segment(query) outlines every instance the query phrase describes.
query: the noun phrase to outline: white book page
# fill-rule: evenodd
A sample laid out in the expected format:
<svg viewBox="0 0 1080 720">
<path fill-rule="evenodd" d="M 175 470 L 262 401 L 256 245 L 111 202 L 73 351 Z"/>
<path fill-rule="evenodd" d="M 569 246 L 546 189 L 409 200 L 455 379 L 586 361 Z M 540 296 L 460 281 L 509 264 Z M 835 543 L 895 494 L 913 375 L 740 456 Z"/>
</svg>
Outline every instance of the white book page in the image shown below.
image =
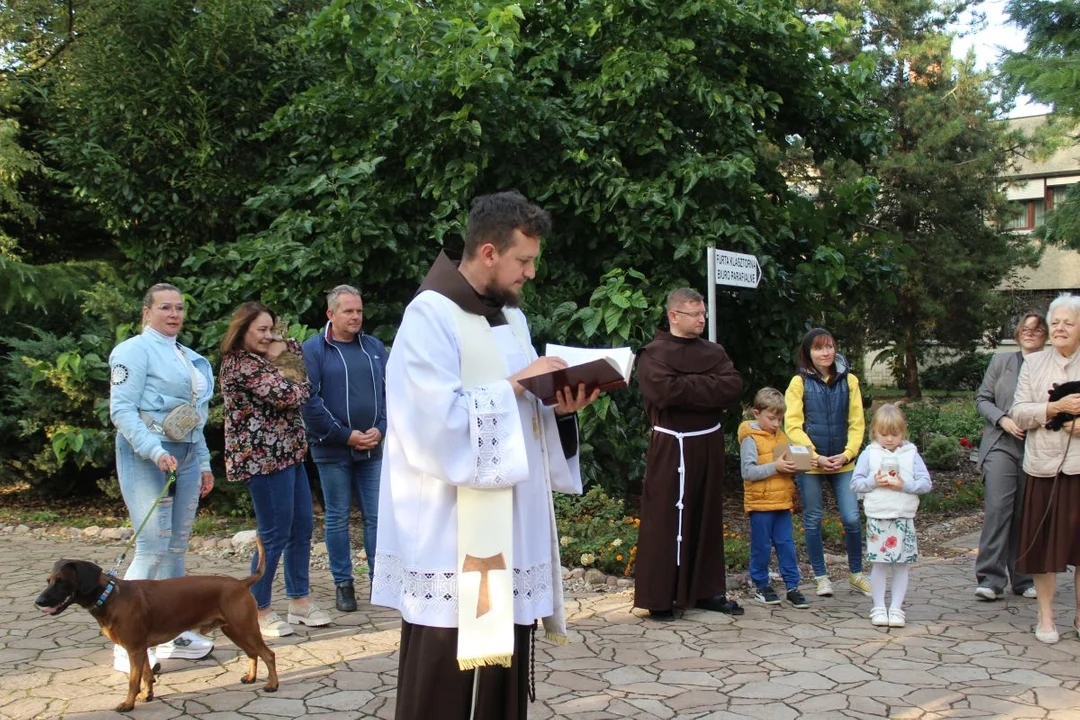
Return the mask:
<svg viewBox="0 0 1080 720">
<path fill-rule="evenodd" d="M 544 356 L 557 356 L 566 361 L 569 366 L 581 365 L 599 359 L 609 359 L 628 382 L 629 380 L 635 356 L 631 348 L 627 347 L 597 349 L 566 346 L 548 343 L 545 347 Z"/>
</svg>

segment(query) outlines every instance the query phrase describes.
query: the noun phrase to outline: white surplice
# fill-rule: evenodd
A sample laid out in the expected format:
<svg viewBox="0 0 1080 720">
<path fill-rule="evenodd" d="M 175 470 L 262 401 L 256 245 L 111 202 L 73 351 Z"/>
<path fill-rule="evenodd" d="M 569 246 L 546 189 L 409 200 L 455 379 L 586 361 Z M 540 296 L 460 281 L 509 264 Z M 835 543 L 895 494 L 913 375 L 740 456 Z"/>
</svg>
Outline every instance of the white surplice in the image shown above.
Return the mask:
<svg viewBox="0 0 1080 720">
<path fill-rule="evenodd" d="M 371 602 L 398 609 L 409 623 L 437 627 L 457 627 L 458 600 L 456 487 L 489 488 L 513 487 L 514 623 L 527 624 L 552 615 L 556 588 L 561 593 L 558 556 L 553 549 L 554 528 L 545 465 L 550 469 L 550 488 L 562 492 L 581 493 L 581 482 L 577 456 L 567 459 L 563 454 L 553 410 L 540 406 L 528 392 L 517 398 L 506 378 L 536 359 L 521 310 L 503 309 L 511 323 L 491 329 L 506 368 L 502 378 L 466 391 L 461 383 L 461 338 L 453 317 L 459 310 L 453 301 L 434 291 L 424 291 L 408 305 L 393 345 L 386 372 L 387 432 L 381 476 L 377 552 Z M 541 451 L 545 443 L 549 451 L 546 465 Z"/>
</svg>

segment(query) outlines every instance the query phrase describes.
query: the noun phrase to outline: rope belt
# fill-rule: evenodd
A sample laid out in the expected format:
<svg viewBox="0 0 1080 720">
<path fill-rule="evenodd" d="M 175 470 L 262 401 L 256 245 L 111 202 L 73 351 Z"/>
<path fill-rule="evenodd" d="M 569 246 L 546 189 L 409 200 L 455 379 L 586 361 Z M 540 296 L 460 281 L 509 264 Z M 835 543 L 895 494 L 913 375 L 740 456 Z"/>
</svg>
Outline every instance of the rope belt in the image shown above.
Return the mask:
<svg viewBox="0 0 1080 720">
<path fill-rule="evenodd" d="M 678 512 L 677 547 L 676 552 L 676 565 L 680 566 L 682 535 L 684 500 L 686 468 L 685 470 L 684 438 L 707 435 L 718 431 L 721 427 L 721 423 L 707 429 L 685 432 L 678 432 L 658 426 L 653 427 L 654 431 L 666 434 L 674 437 L 678 440 L 679 454 L 679 493 L 676 505 Z"/>
</svg>

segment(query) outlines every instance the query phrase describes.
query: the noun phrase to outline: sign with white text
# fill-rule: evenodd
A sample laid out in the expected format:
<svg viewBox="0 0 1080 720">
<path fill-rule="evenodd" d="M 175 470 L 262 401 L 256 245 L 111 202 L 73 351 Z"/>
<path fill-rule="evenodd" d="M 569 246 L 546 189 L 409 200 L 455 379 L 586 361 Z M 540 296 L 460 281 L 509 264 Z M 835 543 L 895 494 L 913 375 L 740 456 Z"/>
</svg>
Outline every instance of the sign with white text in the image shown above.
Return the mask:
<svg viewBox="0 0 1080 720">
<path fill-rule="evenodd" d="M 761 278 L 761 269 L 757 258 L 753 255 L 722 250 L 714 250 L 715 256 L 715 283 L 721 285 L 748 288 L 757 288 Z"/>
</svg>

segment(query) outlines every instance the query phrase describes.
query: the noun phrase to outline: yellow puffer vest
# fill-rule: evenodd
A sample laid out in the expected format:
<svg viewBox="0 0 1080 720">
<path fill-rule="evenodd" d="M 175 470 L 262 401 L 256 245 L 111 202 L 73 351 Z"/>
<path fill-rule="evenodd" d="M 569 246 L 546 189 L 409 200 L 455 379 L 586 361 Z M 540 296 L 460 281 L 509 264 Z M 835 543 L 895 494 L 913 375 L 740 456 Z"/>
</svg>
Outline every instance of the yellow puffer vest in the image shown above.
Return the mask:
<svg viewBox="0 0 1080 720">
<path fill-rule="evenodd" d="M 751 482 L 744 480 L 744 508 L 745 512 L 760 511 L 792 510 L 794 506 L 795 484 L 792 475 L 775 474 L 763 480 Z M 750 420 L 739 425 L 738 436 L 740 445 L 746 437 L 753 437 L 758 450 L 758 464 L 772 463 L 775 447 L 789 443 L 786 435 L 781 431 L 771 434 L 752 426 Z"/>
</svg>

